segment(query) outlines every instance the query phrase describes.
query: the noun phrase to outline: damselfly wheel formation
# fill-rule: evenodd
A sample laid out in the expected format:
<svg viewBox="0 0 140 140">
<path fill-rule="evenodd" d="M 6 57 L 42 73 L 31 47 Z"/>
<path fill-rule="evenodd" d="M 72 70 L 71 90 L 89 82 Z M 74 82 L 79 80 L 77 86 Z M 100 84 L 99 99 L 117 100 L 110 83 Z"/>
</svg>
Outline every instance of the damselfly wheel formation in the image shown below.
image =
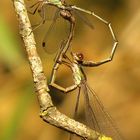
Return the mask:
<svg viewBox="0 0 140 140">
<path fill-rule="evenodd" d="M 97 140 L 122 140 L 122 138 L 118 130 L 109 114 L 105 110 L 103 105 L 92 88 L 91 89 L 87 83 L 87 80 L 86 75 L 83 70 L 82 67 L 94 67 L 99 66 L 108 62 L 112 61 L 113 58 L 118 44 L 118 42 L 116 38 L 110 22 L 108 22 L 93 12 L 88 10 L 83 9 L 74 5 L 70 5 L 65 2 L 65 0 L 39 0 L 29 8 L 35 8 L 33 12 L 28 12 L 34 15 L 37 12 L 37 10 L 42 19 L 38 24 L 34 26 L 34 30 L 46 22 L 47 20 L 45 11 L 46 5 L 56 7 L 56 12 L 54 16 L 53 21 L 42 43 L 42 47 L 46 47 L 46 42 L 48 35 L 54 26 L 59 16 L 70 23 L 70 28 L 69 33 L 67 39 L 64 39 L 55 58 L 54 66 L 52 71 L 52 75 L 50 85 L 51 86 L 63 92 L 63 93 L 67 93 L 72 91 L 78 88 L 79 90 L 78 89 L 77 101 L 75 109 L 74 118 L 76 117 L 78 111 L 79 99 L 81 95 L 81 91 L 83 94 L 83 96 L 85 100 L 85 110 L 87 123 L 90 128 L 94 129 L 97 133 Z M 96 18 L 107 26 L 112 37 L 113 42 L 112 49 L 112 50 L 109 57 L 99 62 L 87 61 L 84 60 L 84 54 L 80 53 L 74 53 L 71 51 L 69 51 L 74 34 L 74 32 L 76 20 L 75 14 L 81 17 L 82 17 L 78 11 L 81 12 L 88 14 Z M 71 71 L 73 76 L 73 85 L 65 88 L 55 82 L 58 69 L 60 68 L 62 64 L 67 66 Z M 90 27 L 93 28 L 93 25 L 89 22 L 83 18 L 82 18 L 85 23 Z M 67 52 L 71 54 L 71 58 L 67 56 Z M 72 139 L 71 135 L 69 139 Z M 50 49 L 52 48 L 47 48 Z"/>
</svg>

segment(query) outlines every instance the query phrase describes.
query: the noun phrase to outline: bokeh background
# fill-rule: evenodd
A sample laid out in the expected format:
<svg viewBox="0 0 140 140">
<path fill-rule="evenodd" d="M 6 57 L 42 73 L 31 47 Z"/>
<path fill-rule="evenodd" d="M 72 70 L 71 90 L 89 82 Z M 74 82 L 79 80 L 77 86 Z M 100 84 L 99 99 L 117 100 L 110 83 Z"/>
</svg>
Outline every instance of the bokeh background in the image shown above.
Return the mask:
<svg viewBox="0 0 140 140">
<path fill-rule="evenodd" d="M 111 22 L 114 30 L 119 41 L 119 45 L 113 61 L 112 62 L 97 68 L 84 68 L 87 74 L 89 85 L 94 89 L 109 112 L 113 117 L 115 122 L 126 140 L 139 140 L 140 138 L 140 79 L 140 31 L 140 0 L 82 0 L 78 1 L 70 0 L 67 2 L 90 10 L 94 10 L 97 14 Z M 5 0 L 1 0 L 0 5 L 0 140 L 45 140 L 68 139 L 68 133 L 45 123 L 39 118 L 39 107 L 33 84 L 32 76 L 26 56 L 23 42 L 19 34 L 18 23 L 13 6 L 12 1 Z M 86 60 L 91 60 L 98 61 L 108 56 L 111 50 L 112 41 L 109 33 L 107 29 L 104 25 L 94 18 L 87 16 L 88 20 L 94 25 L 94 30 L 92 30 L 86 26 L 81 20 L 76 17 L 77 21 L 75 35 L 72 45 L 72 50 L 75 52 L 81 51 L 84 55 Z M 55 45 L 57 50 L 61 41 L 65 37 L 68 32 L 69 26 L 62 18 L 59 18 L 56 26 L 50 35 L 47 46 L 52 46 L 47 49 L 51 51 L 47 53 L 41 48 L 41 43 L 52 20 L 49 20 L 41 27 L 34 31 L 38 49 L 38 52 L 41 57 L 43 64 L 45 73 L 49 82 L 53 63 L 53 59 L 56 53 L 52 53 L 51 50 Z M 72 116 L 76 94 L 73 91 L 72 94 L 64 95 L 53 88 L 51 94 L 54 103 L 60 111 L 70 116 Z M 60 84 L 65 86 L 72 82 L 72 76 L 69 70 L 67 70 L 62 66 L 58 73 L 57 80 Z M 33 26 L 40 21 L 40 16 L 37 14 L 33 16 L 29 14 Z M 48 9 L 47 13 L 48 19 L 51 19 L 53 12 Z M 35 2 L 35 1 L 26 1 L 27 8 Z M 83 111 L 83 107 L 81 105 L 79 118 L 82 117 Z"/>
</svg>

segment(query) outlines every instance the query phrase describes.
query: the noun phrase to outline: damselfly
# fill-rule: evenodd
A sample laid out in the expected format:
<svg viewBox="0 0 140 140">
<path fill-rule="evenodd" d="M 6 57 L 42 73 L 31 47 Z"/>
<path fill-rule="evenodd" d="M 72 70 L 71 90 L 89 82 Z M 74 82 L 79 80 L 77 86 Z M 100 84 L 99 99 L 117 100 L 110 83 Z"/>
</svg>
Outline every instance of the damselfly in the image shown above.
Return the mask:
<svg viewBox="0 0 140 140">
<path fill-rule="evenodd" d="M 48 43 L 46 43 L 48 36 L 48 35 L 53 28 L 57 20 L 58 16 L 59 15 L 66 20 L 70 22 L 71 26 L 74 26 L 70 29 L 74 34 L 75 21 L 75 17 L 73 13 L 74 13 L 80 16 L 83 20 L 89 27 L 93 28 L 92 22 L 91 24 L 87 19 L 86 19 L 81 16 L 79 12 L 82 12 L 92 16 L 96 18 L 103 23 L 110 29 L 113 35 L 114 33 L 112 29 L 111 24 L 111 23 L 105 20 L 93 12 L 88 10 L 83 9 L 74 5 L 70 5 L 65 2 L 65 0 L 39 0 L 29 8 L 34 8 L 36 6 L 35 10 L 32 12 L 29 13 L 35 14 L 37 10 L 39 13 L 39 14 L 42 18 L 41 22 L 37 24 L 33 30 L 37 28 L 41 25 L 45 23 L 46 19 L 45 6 L 52 6 L 57 8 L 57 10 L 55 16 L 54 16 L 52 24 L 51 24 L 49 29 L 44 38 L 43 43 L 42 41 L 42 46 L 46 48 L 44 49 L 48 52 L 50 52 L 50 50 L 54 47 L 47 45 L 49 46 L 45 45 Z M 72 34 L 71 38 L 72 40 L 73 35 Z M 70 37 L 68 37 L 69 38 L 70 40 Z M 55 37 L 54 38 L 55 40 Z"/>
<path fill-rule="evenodd" d="M 101 102 L 94 91 L 88 86 L 87 81 L 86 75 L 83 70 L 82 67 L 94 67 L 99 66 L 108 62 L 112 61 L 115 51 L 117 47 L 118 42 L 117 41 L 115 42 L 110 55 L 108 58 L 98 62 L 88 61 L 84 61 L 84 55 L 81 53 L 71 53 L 72 59 L 66 56 L 68 55 L 63 55 L 63 48 L 65 48 L 66 47 L 62 45 L 60 52 L 57 58 L 53 69 L 52 74 L 50 85 L 55 88 L 65 93 L 72 91 L 78 88 L 79 88 L 78 97 L 75 109 L 75 113 L 77 113 L 79 101 L 81 90 L 83 90 L 86 106 L 86 118 L 88 118 L 88 125 L 99 133 L 97 133 L 97 139 L 100 140 L 122 140 L 122 138 L 118 130 L 114 124 L 111 117 L 110 116 L 105 110 L 102 103 Z M 61 65 L 62 64 L 63 64 L 67 66 L 71 69 L 73 76 L 73 80 L 74 84 L 72 86 L 68 87 L 65 88 L 59 85 L 55 82 L 57 72 Z M 99 135 L 100 132 L 101 135 Z M 106 135 L 107 137 L 107 138 L 105 137 Z"/>
</svg>

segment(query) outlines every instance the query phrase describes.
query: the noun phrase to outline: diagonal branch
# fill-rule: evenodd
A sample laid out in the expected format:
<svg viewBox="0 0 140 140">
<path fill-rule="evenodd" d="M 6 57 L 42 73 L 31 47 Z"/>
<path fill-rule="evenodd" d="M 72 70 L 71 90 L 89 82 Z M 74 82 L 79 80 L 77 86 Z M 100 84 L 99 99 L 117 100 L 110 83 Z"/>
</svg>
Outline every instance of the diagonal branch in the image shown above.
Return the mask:
<svg viewBox="0 0 140 140">
<path fill-rule="evenodd" d="M 83 124 L 76 121 L 67 117 L 67 116 L 59 112 L 53 104 L 51 98 L 49 94 L 49 89 L 46 83 L 47 83 L 47 81 L 43 71 L 42 63 L 40 58 L 36 50 L 36 44 L 35 42 L 33 33 L 31 33 L 31 28 L 30 22 L 28 17 L 26 8 L 25 7 L 24 0 L 12 0 L 13 2 L 16 13 L 19 23 L 19 27 L 20 33 L 22 37 L 24 42 L 28 60 L 29 62 L 33 77 L 34 84 L 40 107 L 40 117 L 46 122 L 59 128 L 61 128 L 70 132 L 74 133 L 79 136 L 92 140 L 103 140 L 103 137 L 98 133 L 84 125 Z M 110 138 L 109 138 L 105 140 L 110 140 Z"/>
</svg>

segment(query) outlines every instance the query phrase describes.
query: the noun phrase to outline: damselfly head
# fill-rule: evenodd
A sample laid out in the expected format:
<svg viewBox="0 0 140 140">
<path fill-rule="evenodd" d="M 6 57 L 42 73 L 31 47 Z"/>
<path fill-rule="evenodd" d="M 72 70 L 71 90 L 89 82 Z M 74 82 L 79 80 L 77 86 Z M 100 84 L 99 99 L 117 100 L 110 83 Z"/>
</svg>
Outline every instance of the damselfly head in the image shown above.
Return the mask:
<svg viewBox="0 0 140 140">
<path fill-rule="evenodd" d="M 85 56 L 81 53 L 72 53 L 71 51 L 72 57 L 75 59 L 73 60 L 79 61 L 83 61 L 84 57 Z"/>
</svg>

